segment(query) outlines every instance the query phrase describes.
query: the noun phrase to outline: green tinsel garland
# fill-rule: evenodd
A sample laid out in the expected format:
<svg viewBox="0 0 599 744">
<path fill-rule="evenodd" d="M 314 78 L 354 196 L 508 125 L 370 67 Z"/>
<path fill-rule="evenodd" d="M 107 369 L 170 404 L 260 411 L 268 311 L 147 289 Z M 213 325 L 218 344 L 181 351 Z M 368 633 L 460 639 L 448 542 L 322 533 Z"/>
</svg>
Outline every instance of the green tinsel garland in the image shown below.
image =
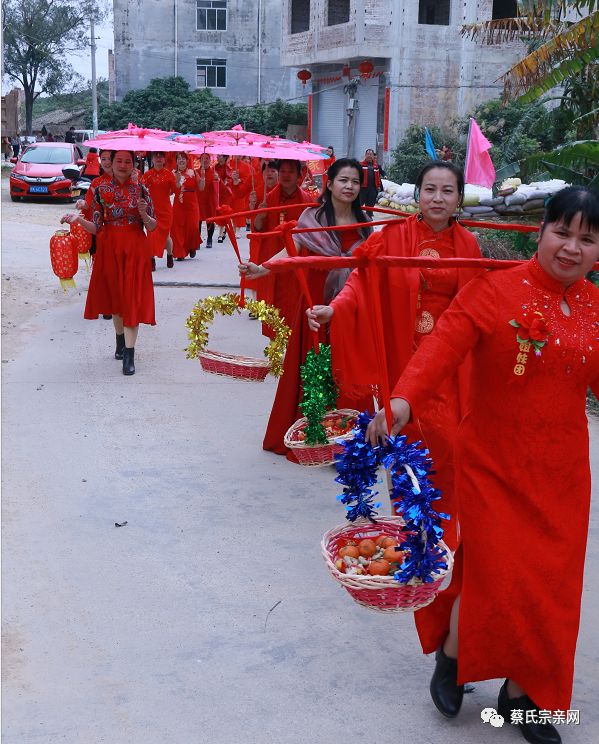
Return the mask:
<svg viewBox="0 0 599 744">
<path fill-rule="evenodd" d="M 338 394 L 338 390 L 333 378 L 330 345 L 320 344 L 318 355 L 313 348 L 308 353 L 304 364 L 301 368 L 301 378 L 303 382 L 303 395 L 300 408 L 307 421 L 305 432 L 305 442 L 310 445 L 324 444 L 328 441 L 322 421 L 326 412 L 335 408 Z"/>
</svg>

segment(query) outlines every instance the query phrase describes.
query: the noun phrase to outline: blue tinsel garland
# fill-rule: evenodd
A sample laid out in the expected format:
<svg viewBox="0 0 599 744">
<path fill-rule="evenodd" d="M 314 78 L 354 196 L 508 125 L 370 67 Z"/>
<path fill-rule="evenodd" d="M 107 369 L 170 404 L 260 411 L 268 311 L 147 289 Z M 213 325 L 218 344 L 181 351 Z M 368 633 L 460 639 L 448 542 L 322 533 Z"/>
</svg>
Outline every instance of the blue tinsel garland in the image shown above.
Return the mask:
<svg viewBox="0 0 599 744">
<path fill-rule="evenodd" d="M 406 557 L 394 577 L 401 583 L 408 583 L 413 577 L 428 583 L 436 579 L 435 574 L 447 569 L 446 552 L 439 544 L 443 534 L 441 519 L 450 519 L 449 515 L 435 511 L 431 504 L 442 496 L 432 485 L 428 477 L 432 474 L 432 463 L 428 451 L 420 448 L 420 442 L 408 443 L 405 436 L 389 437 L 384 445 L 372 447 L 366 439 L 366 431 L 372 417 L 367 411 L 359 415 L 353 438 L 343 442 L 344 453 L 336 457 L 336 466 L 339 474 L 335 480 L 343 486 L 343 493 L 336 498 L 346 506 L 346 518 L 352 522 L 361 517 L 368 519 L 374 523 L 380 503 L 373 500 L 379 493 L 372 488 L 376 482 L 378 466 L 382 465 L 390 471 L 392 483 L 392 500 L 397 503 L 396 511 L 405 521 L 405 539 L 401 545 Z M 411 468 L 418 482 L 420 490 L 416 489 L 404 466 Z"/>
</svg>

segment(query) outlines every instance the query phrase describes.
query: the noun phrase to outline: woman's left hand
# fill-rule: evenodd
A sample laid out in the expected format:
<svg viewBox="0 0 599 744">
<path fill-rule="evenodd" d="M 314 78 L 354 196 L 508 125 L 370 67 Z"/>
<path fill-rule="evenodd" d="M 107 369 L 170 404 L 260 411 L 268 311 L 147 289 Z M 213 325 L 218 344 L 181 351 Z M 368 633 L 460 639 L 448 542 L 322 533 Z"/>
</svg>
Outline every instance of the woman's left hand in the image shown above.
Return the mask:
<svg viewBox="0 0 599 744">
<path fill-rule="evenodd" d="M 241 276 L 245 276 L 249 279 L 256 279 L 267 275 L 270 273 L 269 270 L 260 265 L 258 265 L 252 262 L 248 262 L 244 263 L 240 263 L 238 266 L 239 272 Z"/>
<path fill-rule="evenodd" d="M 80 216 L 76 214 L 72 213 L 67 213 L 62 216 L 60 220 L 60 224 L 66 223 L 70 225 L 75 223 L 79 220 Z"/>
</svg>

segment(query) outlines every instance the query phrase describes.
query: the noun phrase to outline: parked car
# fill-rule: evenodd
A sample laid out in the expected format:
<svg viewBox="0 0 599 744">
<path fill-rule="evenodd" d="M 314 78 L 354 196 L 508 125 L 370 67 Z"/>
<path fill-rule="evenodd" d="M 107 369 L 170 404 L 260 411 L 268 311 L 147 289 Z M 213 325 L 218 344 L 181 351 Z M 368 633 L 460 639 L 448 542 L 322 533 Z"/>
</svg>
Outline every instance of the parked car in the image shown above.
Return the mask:
<svg viewBox="0 0 599 744">
<path fill-rule="evenodd" d="M 69 199 L 73 199 L 79 196 L 79 189 L 73 189 L 72 182 L 64 176 L 62 169 L 69 165 L 82 166 L 85 162 L 78 144 L 51 142 L 43 143 L 39 142 L 26 146 L 19 158 L 12 158 L 11 162 L 16 163 L 10 175 L 10 197 L 14 202 L 24 197 L 37 197 Z"/>
</svg>

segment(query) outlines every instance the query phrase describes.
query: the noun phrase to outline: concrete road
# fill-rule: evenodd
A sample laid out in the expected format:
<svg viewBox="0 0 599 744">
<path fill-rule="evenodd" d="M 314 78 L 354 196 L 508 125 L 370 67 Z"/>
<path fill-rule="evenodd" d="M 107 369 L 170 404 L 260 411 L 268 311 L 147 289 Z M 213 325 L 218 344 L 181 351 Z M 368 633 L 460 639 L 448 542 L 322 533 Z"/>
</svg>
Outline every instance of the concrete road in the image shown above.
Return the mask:
<svg viewBox="0 0 599 744">
<path fill-rule="evenodd" d="M 77 275 L 78 292 L 63 296 L 48 263 L 48 240 L 64 207 L 46 204 L 11 204 L 2 190 L 3 384 L 3 743 L 8 744 L 295 744 L 349 741 L 447 744 L 522 741 L 510 726 L 498 731 L 481 722 L 481 709 L 495 705 L 499 681 L 477 683 L 457 721 L 446 722 L 434 709 L 427 690 L 434 659 L 421 655 L 410 615 L 382 615 L 357 606 L 328 576 L 318 548 L 322 533 L 344 519 L 331 469 L 303 469 L 260 449 L 276 383 L 242 383 L 204 374 L 196 361 L 185 360 L 186 319 L 196 299 L 210 293 L 210 288 L 156 287 L 157 327 L 141 329 L 136 354 L 137 375 L 126 379 L 112 356 L 114 339 L 111 322 L 82 320 L 87 278 Z M 580 709 L 580 725 L 563 727 L 564 741 L 591 744 L 599 737 L 597 595 L 599 590 L 597 509 L 593 510 L 572 708 Z M 155 274 L 156 282 L 235 283 L 236 273 L 231 248 L 227 243 Z M 218 320 L 210 330 L 216 347 L 256 355 L 263 345 L 257 324 L 246 317 Z M 592 421 L 594 470 L 599 475 L 599 425 Z"/>
</svg>

